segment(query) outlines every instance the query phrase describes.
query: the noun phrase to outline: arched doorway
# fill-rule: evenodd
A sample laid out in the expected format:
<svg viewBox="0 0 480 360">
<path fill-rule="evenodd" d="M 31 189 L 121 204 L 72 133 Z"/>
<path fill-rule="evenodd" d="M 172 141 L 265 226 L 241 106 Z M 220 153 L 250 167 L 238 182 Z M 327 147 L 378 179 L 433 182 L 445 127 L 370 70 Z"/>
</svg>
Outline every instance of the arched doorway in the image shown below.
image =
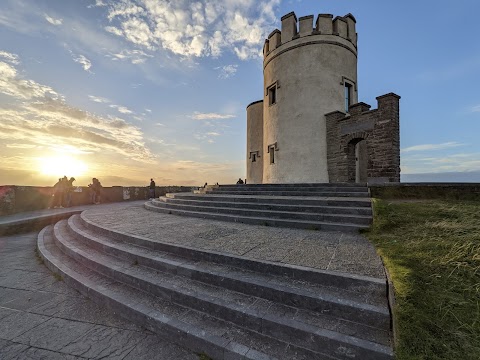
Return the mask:
<svg viewBox="0 0 480 360">
<path fill-rule="evenodd" d="M 368 178 L 368 172 L 367 174 L 368 164 L 368 154 L 367 143 L 365 139 L 361 138 L 356 138 L 351 140 L 348 144 L 347 148 L 348 168 L 348 181 L 358 183 L 366 183 Z"/>
</svg>

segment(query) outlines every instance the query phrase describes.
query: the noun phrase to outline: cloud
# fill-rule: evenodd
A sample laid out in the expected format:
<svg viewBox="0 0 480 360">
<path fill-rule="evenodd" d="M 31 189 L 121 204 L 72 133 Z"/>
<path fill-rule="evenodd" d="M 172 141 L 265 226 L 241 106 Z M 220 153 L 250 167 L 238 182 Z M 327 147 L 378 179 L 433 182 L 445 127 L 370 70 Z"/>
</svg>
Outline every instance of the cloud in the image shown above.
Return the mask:
<svg viewBox="0 0 480 360">
<path fill-rule="evenodd" d="M 45 20 L 49 22 L 51 24 L 57 26 L 62 25 L 63 21 L 63 19 L 55 19 L 46 14 L 44 14 L 44 16 Z"/>
<path fill-rule="evenodd" d="M 232 1 L 201 0 L 194 2 L 183 0 L 174 1 L 160 0 L 124 0 L 120 2 L 111 2 L 108 8 L 107 18 L 110 23 L 105 30 L 133 44 L 153 51 L 163 49 L 184 57 L 203 57 L 207 56 L 218 57 L 226 50 L 232 51 L 242 60 L 258 57 L 265 37 L 271 30 L 277 20 L 275 12 L 281 0 L 241 1 Z"/>
<path fill-rule="evenodd" d="M 145 63 L 148 58 L 153 58 L 153 55 L 149 54 L 146 53 L 140 50 L 125 50 L 125 49 L 117 53 L 112 53 L 105 55 L 115 61 L 120 60 L 125 60 L 129 61 L 133 64 L 140 64 Z"/>
<path fill-rule="evenodd" d="M 405 148 L 400 151 L 404 152 L 423 151 L 436 150 L 440 150 L 464 146 L 465 144 L 454 142 L 445 142 L 447 143 L 435 144 L 429 144 L 417 145 Z"/>
<path fill-rule="evenodd" d="M 231 65 L 227 65 L 220 67 L 216 67 L 215 70 L 220 70 L 219 73 L 218 78 L 223 79 L 227 79 L 235 75 L 237 71 L 238 67 L 238 65 L 233 64 Z"/>
<path fill-rule="evenodd" d="M 14 143 L 10 144 L 7 144 L 6 146 L 7 148 L 22 149 L 30 149 L 35 148 L 38 146 L 31 144 L 25 144 Z"/>
<path fill-rule="evenodd" d="M 471 109 L 471 112 L 480 112 L 480 105 L 475 105 L 477 106 L 473 106 Z"/>
<path fill-rule="evenodd" d="M 215 132 L 209 132 L 205 135 L 212 136 L 219 136 L 222 134 Z"/>
<path fill-rule="evenodd" d="M 126 107 L 124 106 L 122 106 L 113 104 L 109 106 L 112 108 L 114 108 L 119 112 L 123 114 L 133 114 L 134 112 Z"/>
<path fill-rule="evenodd" d="M 92 66 L 92 62 L 83 55 L 80 55 L 76 56 L 72 54 L 73 60 L 78 63 L 81 64 L 84 70 L 91 73 L 90 69 Z"/>
<path fill-rule="evenodd" d="M 19 59 L 18 55 L 4 51 L 0 51 L 0 58 L 2 58 L 9 63 L 13 65 L 18 65 L 19 63 Z"/>
<path fill-rule="evenodd" d="M 56 99 L 63 98 L 49 86 L 39 84 L 32 80 L 24 79 L 18 74 L 17 69 L 13 66 L 4 62 L 0 61 L 0 93 L 8 95 L 19 100 L 29 100 L 37 98 L 41 98 L 50 97 Z M 18 58 L 17 63 L 18 65 Z"/>
<path fill-rule="evenodd" d="M 99 116 L 70 105 L 66 103 L 64 97 L 49 87 L 28 79 L 24 79 L 19 76 L 17 69 L 0 61 L 0 92 L 18 101 L 9 101 L 7 105 L 0 106 L 0 139 L 16 144 L 22 144 L 26 143 L 47 148 L 71 146 L 83 153 L 110 153 L 116 156 L 120 155 L 127 159 L 132 159 L 144 162 L 151 162 L 155 156 L 145 147 L 142 131 L 121 118 L 113 116 Z"/>
<path fill-rule="evenodd" d="M 235 115 L 227 114 L 210 113 L 206 113 L 194 112 L 194 114 L 190 116 L 192 119 L 197 120 L 213 120 L 228 119 L 237 117 Z"/>
<path fill-rule="evenodd" d="M 480 171 L 480 153 L 457 153 L 457 154 L 423 157 L 416 155 L 404 156 L 401 160 L 401 167 L 402 173 L 407 174 L 432 173 L 447 172 L 455 172 Z"/>
<path fill-rule="evenodd" d="M 95 3 L 95 4 L 88 5 L 87 8 L 102 7 L 104 7 L 108 5 L 102 0 L 96 0 Z"/>
<path fill-rule="evenodd" d="M 101 103 L 110 103 L 111 101 L 109 99 L 101 97 L 94 96 L 92 95 L 88 95 L 89 99 L 94 102 Z"/>
</svg>

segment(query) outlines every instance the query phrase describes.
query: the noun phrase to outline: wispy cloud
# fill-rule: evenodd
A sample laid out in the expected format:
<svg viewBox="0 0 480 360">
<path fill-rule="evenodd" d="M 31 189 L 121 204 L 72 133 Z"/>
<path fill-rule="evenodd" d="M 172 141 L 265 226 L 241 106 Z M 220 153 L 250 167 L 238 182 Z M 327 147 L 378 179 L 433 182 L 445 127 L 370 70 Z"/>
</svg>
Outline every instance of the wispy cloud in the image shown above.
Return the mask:
<svg viewBox="0 0 480 360">
<path fill-rule="evenodd" d="M 239 65 L 233 64 L 230 65 L 226 65 L 221 67 L 216 67 L 215 70 L 219 70 L 219 73 L 218 78 L 223 79 L 227 79 L 235 75 L 237 71 Z"/>
<path fill-rule="evenodd" d="M 220 136 L 221 134 L 217 132 L 208 132 L 207 135 L 210 136 Z"/>
<path fill-rule="evenodd" d="M 1 58 L 9 63 L 13 65 L 18 65 L 19 63 L 19 59 L 18 55 L 4 51 L 0 51 L 0 58 Z"/>
<path fill-rule="evenodd" d="M 88 72 L 91 73 L 90 69 L 92 66 L 92 64 L 90 60 L 88 59 L 83 55 L 79 55 L 77 56 L 73 55 L 73 60 L 78 63 L 82 65 L 83 69 Z"/>
<path fill-rule="evenodd" d="M 57 26 L 62 25 L 63 21 L 63 19 L 57 19 L 53 18 L 46 14 L 44 14 L 44 17 L 46 21 L 55 26 Z"/>
<path fill-rule="evenodd" d="M 480 171 L 480 153 L 456 153 L 458 154 L 444 155 L 440 156 L 418 157 L 414 156 L 402 157 L 402 173 L 408 174 L 423 173 L 459 172 Z"/>
<path fill-rule="evenodd" d="M 471 112 L 480 112 L 480 105 L 475 105 L 477 106 L 473 106 L 471 109 Z"/>
<path fill-rule="evenodd" d="M 192 119 L 197 120 L 217 120 L 234 118 L 237 116 L 229 114 L 209 113 L 194 112 L 194 114 L 190 116 Z"/>
<path fill-rule="evenodd" d="M 153 58 L 153 55 L 145 53 L 145 52 L 137 49 L 133 50 L 125 50 L 125 49 L 117 53 L 112 53 L 105 55 L 115 61 L 120 60 L 124 60 L 129 61 L 133 64 L 141 64 L 145 63 L 148 58 Z"/>
<path fill-rule="evenodd" d="M 125 0 L 121 2 L 113 2 L 109 5 L 107 16 L 110 23 L 105 30 L 134 44 L 152 50 L 166 49 L 177 55 L 188 57 L 219 56 L 227 49 L 231 51 L 243 60 L 260 56 L 260 49 L 265 37 L 277 19 L 275 12 L 281 0 L 241 1 L 232 1 L 200 0 L 195 2 L 183 1 L 162 1 L 146 0 L 139 2 L 132 0 Z"/>
<path fill-rule="evenodd" d="M 109 99 L 101 97 L 99 97 L 92 95 L 88 95 L 89 99 L 94 102 L 101 103 L 110 103 L 111 101 Z"/>
<path fill-rule="evenodd" d="M 133 114 L 134 112 L 126 107 L 124 106 L 112 104 L 110 107 L 115 109 L 122 114 Z"/>
<path fill-rule="evenodd" d="M 462 146 L 465 146 L 465 144 L 456 142 L 445 142 L 447 143 L 435 144 L 429 144 L 417 145 L 401 149 L 402 152 L 427 151 L 434 150 L 440 150 L 454 148 Z"/>
</svg>

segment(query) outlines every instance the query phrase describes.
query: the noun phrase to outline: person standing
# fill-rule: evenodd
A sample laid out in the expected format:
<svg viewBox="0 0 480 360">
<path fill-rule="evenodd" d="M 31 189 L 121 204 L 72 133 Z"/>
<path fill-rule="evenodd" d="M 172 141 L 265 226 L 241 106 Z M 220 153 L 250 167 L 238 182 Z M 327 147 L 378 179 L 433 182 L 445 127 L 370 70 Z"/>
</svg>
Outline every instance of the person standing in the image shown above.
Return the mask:
<svg viewBox="0 0 480 360">
<path fill-rule="evenodd" d="M 154 199 L 155 197 L 155 189 L 156 185 L 152 177 L 151 180 L 149 188 L 149 197 L 150 199 Z"/>
<path fill-rule="evenodd" d="M 71 206 L 71 202 L 73 190 L 73 183 L 76 179 L 73 177 L 71 177 L 66 183 L 66 207 L 70 207 Z"/>
</svg>

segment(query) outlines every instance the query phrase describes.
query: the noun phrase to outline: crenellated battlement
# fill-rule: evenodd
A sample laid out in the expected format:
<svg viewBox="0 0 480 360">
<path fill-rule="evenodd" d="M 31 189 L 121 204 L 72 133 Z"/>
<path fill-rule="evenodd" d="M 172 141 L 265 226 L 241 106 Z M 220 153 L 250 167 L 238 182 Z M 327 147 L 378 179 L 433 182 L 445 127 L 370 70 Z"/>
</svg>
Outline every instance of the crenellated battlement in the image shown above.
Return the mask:
<svg viewBox="0 0 480 360">
<path fill-rule="evenodd" d="M 319 14 L 314 24 L 314 15 L 305 16 L 298 18 L 294 12 L 290 12 L 281 18 L 281 30 L 276 29 L 270 33 L 264 44 L 263 53 L 266 56 L 281 45 L 293 40 L 312 35 L 329 35 L 338 36 L 349 41 L 356 47 L 357 45 L 356 20 L 354 16 L 350 13 L 342 17 L 338 16 L 334 18 L 332 14 Z"/>
</svg>

